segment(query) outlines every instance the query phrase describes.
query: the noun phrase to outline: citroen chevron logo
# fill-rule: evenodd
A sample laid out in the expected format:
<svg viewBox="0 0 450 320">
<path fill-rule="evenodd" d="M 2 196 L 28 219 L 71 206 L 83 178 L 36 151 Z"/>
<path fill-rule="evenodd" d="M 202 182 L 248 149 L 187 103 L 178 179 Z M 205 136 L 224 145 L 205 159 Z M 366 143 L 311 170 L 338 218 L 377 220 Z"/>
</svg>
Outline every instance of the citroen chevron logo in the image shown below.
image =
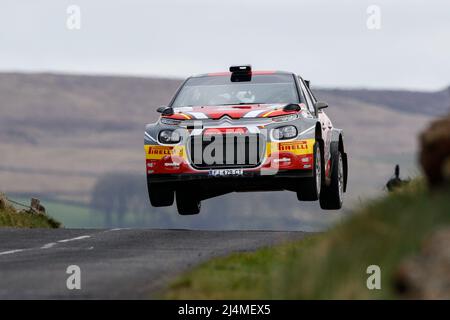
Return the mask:
<svg viewBox="0 0 450 320">
<path fill-rule="evenodd" d="M 230 123 L 232 122 L 232 120 L 228 115 L 224 115 L 218 120 L 224 121 Z"/>
</svg>

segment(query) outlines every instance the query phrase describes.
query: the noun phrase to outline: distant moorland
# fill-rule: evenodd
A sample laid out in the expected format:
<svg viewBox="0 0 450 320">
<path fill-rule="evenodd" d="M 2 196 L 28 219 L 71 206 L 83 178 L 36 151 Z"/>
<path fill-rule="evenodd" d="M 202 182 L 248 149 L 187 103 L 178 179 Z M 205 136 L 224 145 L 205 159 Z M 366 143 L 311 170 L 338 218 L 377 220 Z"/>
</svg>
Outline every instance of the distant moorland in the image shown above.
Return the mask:
<svg viewBox="0 0 450 320">
<path fill-rule="evenodd" d="M 192 218 L 178 217 L 174 208 L 153 209 L 148 206 L 144 176 L 143 132 L 145 124 L 157 120 L 156 108 L 167 103 L 181 82 L 177 79 L 144 78 L 53 74 L 32 74 L 2 73 L 0 79 L 0 192 L 22 196 L 38 195 L 45 199 L 90 205 L 93 188 L 101 179 L 112 174 L 131 176 L 130 181 L 135 181 L 136 195 L 129 200 L 134 202 L 127 210 L 139 211 L 142 218 L 139 226 L 212 228 L 219 223 L 222 227 L 288 228 L 321 229 L 343 216 L 338 212 L 324 213 L 314 204 L 305 205 L 298 202 L 294 194 L 285 192 L 229 195 L 205 201 L 201 216 Z M 327 111 L 336 127 L 344 128 L 346 146 L 350 161 L 349 187 L 344 211 L 348 211 L 365 198 L 373 197 L 383 191 L 384 184 L 391 175 L 395 164 L 400 163 L 403 175 L 414 176 L 419 173 L 415 161 L 417 134 L 434 117 L 448 112 L 450 101 L 447 90 L 435 92 L 421 92 L 390 90 L 364 90 L 318 89 L 316 94 L 320 100 L 327 101 L 330 106 Z M 109 217 L 104 224 L 127 225 L 119 218 Z M 111 189 L 111 197 L 118 191 Z"/>
</svg>

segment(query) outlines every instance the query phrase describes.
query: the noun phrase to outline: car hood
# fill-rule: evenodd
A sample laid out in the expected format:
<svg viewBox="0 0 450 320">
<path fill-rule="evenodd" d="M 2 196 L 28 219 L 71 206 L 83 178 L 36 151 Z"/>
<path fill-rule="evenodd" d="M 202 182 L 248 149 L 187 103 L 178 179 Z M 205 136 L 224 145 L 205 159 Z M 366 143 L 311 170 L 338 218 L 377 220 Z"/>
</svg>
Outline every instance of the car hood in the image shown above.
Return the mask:
<svg viewBox="0 0 450 320">
<path fill-rule="evenodd" d="M 247 105 L 234 105 L 187 107 L 174 108 L 174 114 L 170 116 L 165 116 L 168 118 L 184 120 L 189 119 L 195 119 L 199 120 L 206 119 L 212 119 L 216 120 L 224 117 L 228 117 L 232 119 L 251 118 L 260 118 L 284 115 L 295 113 L 297 111 L 284 111 L 283 108 L 286 104 L 251 104 Z"/>
</svg>

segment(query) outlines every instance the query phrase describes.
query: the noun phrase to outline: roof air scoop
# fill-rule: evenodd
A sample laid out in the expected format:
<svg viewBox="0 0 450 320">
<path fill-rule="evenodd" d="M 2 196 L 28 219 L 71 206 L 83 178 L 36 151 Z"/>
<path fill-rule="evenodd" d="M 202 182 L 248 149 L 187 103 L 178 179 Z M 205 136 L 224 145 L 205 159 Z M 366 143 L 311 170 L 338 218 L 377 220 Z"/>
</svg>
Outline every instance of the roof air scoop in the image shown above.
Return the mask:
<svg viewBox="0 0 450 320">
<path fill-rule="evenodd" d="M 231 81 L 234 82 L 240 82 L 251 81 L 252 75 L 252 69 L 251 65 L 242 65 L 240 66 L 231 66 L 229 69 L 231 73 Z"/>
<path fill-rule="evenodd" d="M 251 65 L 244 65 L 240 66 L 231 66 L 229 69 L 230 72 L 234 73 L 238 73 L 242 72 L 244 73 L 248 73 L 252 71 L 252 69 Z"/>
</svg>

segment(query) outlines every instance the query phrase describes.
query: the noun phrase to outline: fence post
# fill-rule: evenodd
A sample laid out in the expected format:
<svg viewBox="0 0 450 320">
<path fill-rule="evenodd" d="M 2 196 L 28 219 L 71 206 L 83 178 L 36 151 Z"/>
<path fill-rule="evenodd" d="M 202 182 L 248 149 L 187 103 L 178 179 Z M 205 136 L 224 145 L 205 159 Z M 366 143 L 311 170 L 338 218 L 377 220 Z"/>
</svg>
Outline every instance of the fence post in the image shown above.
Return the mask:
<svg viewBox="0 0 450 320">
<path fill-rule="evenodd" d="M 0 209 L 2 210 L 6 209 L 7 205 L 7 200 L 3 193 L 0 193 Z"/>
<path fill-rule="evenodd" d="M 36 198 L 31 198 L 31 206 L 30 206 L 33 211 L 37 213 L 39 213 L 41 211 L 40 208 L 41 207 L 40 204 L 40 200 Z"/>
</svg>

